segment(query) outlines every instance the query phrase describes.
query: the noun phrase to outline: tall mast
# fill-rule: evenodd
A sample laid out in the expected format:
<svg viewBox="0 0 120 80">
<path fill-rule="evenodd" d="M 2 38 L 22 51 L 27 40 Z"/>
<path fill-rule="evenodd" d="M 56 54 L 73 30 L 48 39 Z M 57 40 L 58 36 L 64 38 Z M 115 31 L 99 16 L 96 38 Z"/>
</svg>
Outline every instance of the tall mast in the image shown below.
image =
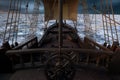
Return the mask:
<svg viewBox="0 0 120 80">
<path fill-rule="evenodd" d="M 59 16 L 59 27 L 58 25 L 59 29 L 58 27 L 59 31 L 58 29 L 59 33 L 59 47 L 61 51 L 62 43 L 62 32 L 63 20 L 63 1 L 61 0 L 59 0 L 58 4 Z"/>
</svg>

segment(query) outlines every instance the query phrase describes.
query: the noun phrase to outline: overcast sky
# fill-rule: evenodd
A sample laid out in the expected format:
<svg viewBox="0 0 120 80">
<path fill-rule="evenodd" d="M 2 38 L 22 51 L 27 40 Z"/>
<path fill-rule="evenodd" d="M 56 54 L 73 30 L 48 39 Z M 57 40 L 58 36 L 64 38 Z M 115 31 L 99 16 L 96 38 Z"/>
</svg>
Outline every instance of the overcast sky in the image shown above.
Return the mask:
<svg viewBox="0 0 120 80">
<path fill-rule="evenodd" d="M 11 0 L 0 0 L 0 11 L 7 11 L 9 6 L 9 1 Z M 119 13 L 120 15 L 120 0 L 112 0 L 113 6 L 115 13 Z M 94 4 L 96 4 L 96 5 L 99 9 L 100 4 L 100 0 L 87 0 L 87 1 L 90 7 L 91 6 Z M 29 12 L 32 12 L 33 8 L 33 1 L 35 0 L 30 0 L 29 5 Z M 27 0 L 21 0 L 23 1 L 22 6 L 22 12 L 26 11 L 25 10 L 25 7 Z M 78 11 L 79 9 L 80 10 L 80 5 L 79 7 Z M 109 1 L 111 0 L 107 0 Z M 42 9 L 42 8 L 41 7 L 41 9 Z M 79 11 L 79 12 L 80 12 L 80 11 Z"/>
</svg>

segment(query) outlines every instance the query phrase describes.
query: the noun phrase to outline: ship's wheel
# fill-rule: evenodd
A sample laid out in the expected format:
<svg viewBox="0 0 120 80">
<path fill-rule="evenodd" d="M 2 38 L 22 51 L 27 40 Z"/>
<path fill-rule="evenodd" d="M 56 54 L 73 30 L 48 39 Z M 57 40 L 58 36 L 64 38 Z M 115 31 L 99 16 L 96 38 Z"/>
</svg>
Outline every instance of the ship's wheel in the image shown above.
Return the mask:
<svg viewBox="0 0 120 80">
<path fill-rule="evenodd" d="M 60 55 L 53 55 L 53 56 L 49 58 L 46 64 L 46 67 L 45 72 L 47 76 L 48 80 L 71 80 L 73 77 L 75 70 L 74 70 L 72 61 L 71 61 L 69 56 L 64 55 L 58 56 Z"/>
</svg>

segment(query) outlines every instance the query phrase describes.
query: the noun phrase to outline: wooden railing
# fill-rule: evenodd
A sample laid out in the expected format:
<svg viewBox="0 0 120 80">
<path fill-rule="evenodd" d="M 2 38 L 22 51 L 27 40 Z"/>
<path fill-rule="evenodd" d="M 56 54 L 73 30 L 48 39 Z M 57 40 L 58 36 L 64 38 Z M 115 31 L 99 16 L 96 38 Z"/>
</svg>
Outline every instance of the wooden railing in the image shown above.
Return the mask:
<svg viewBox="0 0 120 80">
<path fill-rule="evenodd" d="M 40 48 L 38 49 L 33 49 L 17 50 L 10 50 L 6 52 L 6 55 L 10 56 L 13 63 L 14 63 L 15 59 L 14 61 L 15 56 L 13 55 L 20 55 L 18 56 L 17 56 L 19 60 L 19 63 L 15 64 L 13 64 L 14 68 L 20 68 L 33 67 L 37 67 L 43 65 L 45 65 L 46 60 L 48 60 L 48 58 L 51 54 L 56 52 L 57 50 L 59 53 L 59 49 L 57 48 Z M 112 55 L 113 57 L 114 52 L 110 51 L 104 51 L 89 49 L 82 49 L 70 48 L 72 49 L 68 48 L 61 48 L 61 52 L 64 53 L 66 53 L 68 51 L 73 53 L 71 54 L 73 54 L 77 55 L 73 58 L 75 59 L 74 63 L 77 65 L 81 65 L 81 63 L 89 64 L 92 63 L 96 65 L 97 66 L 102 66 L 100 65 L 107 67 L 108 67 L 108 63 L 110 62 Z M 25 63 L 23 57 L 26 55 L 30 55 L 26 57 L 29 57 L 29 63 Z M 32 55 L 37 55 L 38 60 L 39 59 L 38 61 L 34 60 L 34 56 Z M 105 61 L 102 63 L 101 65 L 101 61 Z M 15 67 L 15 66 L 19 66 L 20 67 Z"/>
<path fill-rule="evenodd" d="M 102 50 L 109 51 L 111 50 L 97 43 L 93 40 L 87 37 L 84 38 L 84 43 L 86 44 L 86 48 L 95 49 Z"/>
<path fill-rule="evenodd" d="M 37 39 L 37 37 L 34 38 L 28 41 L 23 44 L 20 45 L 15 48 L 13 49 L 15 50 L 10 50 L 6 52 L 6 55 L 9 56 L 13 63 L 13 65 L 15 69 L 18 68 L 35 67 L 42 66 L 40 65 L 45 65 L 46 60 L 48 60 L 48 57 L 53 53 L 59 52 L 59 49 L 57 48 L 42 48 L 30 49 L 30 48 L 34 46 L 35 48 L 38 44 Z M 78 65 L 80 65 L 81 63 L 90 64 L 88 63 L 93 63 L 97 66 L 101 65 L 101 61 L 103 61 L 102 64 L 103 66 L 108 67 L 108 64 L 111 59 L 111 58 L 114 53 L 114 52 L 111 51 L 105 47 L 104 47 L 99 44 L 98 44 L 94 41 L 86 37 L 85 37 L 84 41 L 86 49 L 76 48 L 61 48 L 61 51 L 62 53 L 71 52 L 76 55 L 74 58 L 74 59 L 72 58 L 73 61 L 75 59 L 74 63 Z M 28 58 L 27 62 L 25 62 L 24 57 L 27 56 L 26 58 Z M 38 60 L 34 59 L 36 56 Z M 24 47 L 29 48 L 29 49 L 23 49 L 26 48 Z M 16 61 L 17 58 L 17 63 Z"/>
<path fill-rule="evenodd" d="M 14 50 L 26 48 L 29 49 L 29 48 L 33 48 L 37 47 L 38 44 L 37 37 L 35 37 L 21 44 L 14 48 L 13 47 Z"/>
</svg>

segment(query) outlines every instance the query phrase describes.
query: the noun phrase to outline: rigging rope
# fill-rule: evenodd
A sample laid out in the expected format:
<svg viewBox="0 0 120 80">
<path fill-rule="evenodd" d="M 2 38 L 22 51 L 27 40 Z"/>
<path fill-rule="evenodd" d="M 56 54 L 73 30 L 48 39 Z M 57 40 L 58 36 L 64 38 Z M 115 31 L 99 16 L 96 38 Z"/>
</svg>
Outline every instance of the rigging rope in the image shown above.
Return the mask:
<svg viewBox="0 0 120 80">
<path fill-rule="evenodd" d="M 110 0 L 110 7 L 111 9 L 114 22 L 115 30 L 118 43 L 119 42 L 118 37 L 117 29 L 116 26 L 114 13 L 112 5 L 112 0 Z"/>
<path fill-rule="evenodd" d="M 15 18 L 14 16 L 15 20 L 15 23 L 13 27 L 13 33 L 12 40 L 12 44 L 13 44 L 15 37 L 16 29 L 18 26 L 18 20 L 17 22 L 18 13 L 16 12 L 18 12 L 19 0 L 16 0 L 16 4 L 15 7 L 16 5 L 15 9 L 16 13 L 15 11 Z"/>
<path fill-rule="evenodd" d="M 28 14 L 28 10 L 29 4 L 29 0 L 26 0 L 26 7 L 25 12 L 26 22 L 28 17 L 29 20 L 31 24 L 31 20 Z"/>
<path fill-rule="evenodd" d="M 105 22 L 106 26 L 104 27 L 106 27 L 107 37 L 107 41 L 110 46 L 110 41 L 109 34 L 109 30 L 107 20 L 106 16 L 105 18 Z M 104 10 L 105 11 L 104 15 L 107 16 L 106 14 L 107 12 L 106 7 L 105 5 Z"/>
<path fill-rule="evenodd" d="M 86 0 L 83 0 L 81 1 L 82 5 L 83 9 L 82 7 L 83 13 L 84 18 L 83 16 L 85 27 L 85 31 L 88 32 L 92 33 L 90 32 L 92 32 L 90 20 L 90 17 L 88 13 L 88 6 L 86 4 Z M 84 35 L 88 36 L 88 34 L 87 33 Z"/>
<path fill-rule="evenodd" d="M 5 42 L 6 38 L 5 40 L 6 37 L 8 25 L 10 14 L 10 10 L 12 6 L 12 0 L 10 0 L 8 13 L 7 18 L 6 27 L 5 25 L 5 30 L 3 38 L 3 42 Z"/>
<path fill-rule="evenodd" d="M 22 1 L 20 0 L 19 0 L 19 4 L 18 11 L 18 25 L 19 25 L 20 18 L 21 8 Z M 15 42 L 17 42 L 18 34 L 18 27 L 16 29 L 16 35 Z"/>
<path fill-rule="evenodd" d="M 104 13 L 103 9 L 103 5 L 101 0 L 100 2 L 100 7 L 101 5 L 100 9 L 101 7 L 102 17 L 103 29 L 104 32 L 105 44 L 107 43 L 106 34 L 105 27 L 104 18 L 103 13 L 104 15 L 103 11 Z"/>
<path fill-rule="evenodd" d="M 116 21 L 107 16 L 103 14 L 103 16 L 109 19 L 110 18 L 111 21 L 116 22 L 114 23 L 120 25 L 120 23 Z M 102 12 L 98 10 L 96 10 L 90 7 L 90 8 L 100 14 L 102 14 Z M 103 12 L 104 12 L 104 11 L 103 10 Z"/>
<path fill-rule="evenodd" d="M 104 15 L 106 14 L 102 14 L 104 13 L 104 11 L 102 12 L 98 10 L 96 10 L 90 7 L 90 8 L 98 13 L 103 15 L 103 18 L 102 17 L 103 21 L 105 16 L 106 18 L 110 19 L 113 23 L 114 22 L 115 27 L 112 28 L 115 28 L 115 34 L 117 38 L 114 40 L 117 41 L 119 43 L 118 33 L 117 32 L 117 27 L 116 29 L 117 25 L 120 25 L 120 23 L 116 21 L 115 20 L 113 8 L 112 7 L 112 11 L 114 19 L 110 18 L 111 17 Z M 107 39 L 107 35 L 105 35 L 106 37 L 106 41 Z M 111 8 L 112 6 L 112 1 L 111 3 Z M 101 2 L 102 2 L 102 1 L 101 0 Z M 104 21 L 104 22 L 105 22 L 106 21 Z"/>
<path fill-rule="evenodd" d="M 31 25 L 31 20 L 29 16 L 28 10 L 29 4 L 29 0 L 26 0 L 26 6 L 25 4 L 26 9 L 25 10 L 25 14 L 26 20 L 24 21 L 28 21 L 29 18 L 29 20 Z M 25 39 L 27 39 L 27 27 L 24 27 L 25 33 Z M 27 22 L 26 23 L 28 26 Z"/>
<path fill-rule="evenodd" d="M 95 24 L 94 22 L 95 32 L 95 33 L 94 37 L 95 35 L 94 39 L 96 40 L 96 35 L 97 29 L 97 25 L 96 20 L 97 22 L 96 16 L 96 12 L 94 10 L 94 20 Z M 93 8 L 96 9 L 96 5 L 94 3 Z M 92 19 L 93 19 L 93 18 L 92 17 Z"/>
<path fill-rule="evenodd" d="M 15 7 L 16 0 L 15 1 L 13 0 L 13 5 L 12 9 L 9 10 L 12 10 L 12 14 L 11 18 L 10 27 L 8 39 L 8 42 L 10 40 L 12 29 L 12 25 L 14 22 L 13 23 L 14 19 Z"/>
<path fill-rule="evenodd" d="M 110 28 L 111 31 L 112 41 L 114 41 L 113 35 L 112 24 L 110 19 L 111 18 L 110 13 L 109 4 L 108 0 L 106 0 L 106 7 L 109 18 L 110 16 L 109 20 Z"/>
<path fill-rule="evenodd" d="M 106 37 L 107 40 L 106 40 L 110 46 L 109 32 L 108 28 L 107 17 L 106 18 L 107 14 L 106 16 L 107 9 L 106 11 L 106 6 L 103 2 L 103 0 L 101 0 L 101 1 L 103 8 L 103 13 L 105 16 L 104 15 L 105 19 L 104 20 L 105 24 L 105 28 L 106 32 L 107 32 Z M 104 5 L 105 5 L 105 6 L 104 7 Z"/>
<path fill-rule="evenodd" d="M 32 22 L 30 24 L 30 32 L 31 32 L 33 33 L 29 33 L 32 34 L 34 35 L 35 34 L 38 22 L 39 12 L 40 1 L 34 0 L 34 10 L 32 16 Z"/>
</svg>

